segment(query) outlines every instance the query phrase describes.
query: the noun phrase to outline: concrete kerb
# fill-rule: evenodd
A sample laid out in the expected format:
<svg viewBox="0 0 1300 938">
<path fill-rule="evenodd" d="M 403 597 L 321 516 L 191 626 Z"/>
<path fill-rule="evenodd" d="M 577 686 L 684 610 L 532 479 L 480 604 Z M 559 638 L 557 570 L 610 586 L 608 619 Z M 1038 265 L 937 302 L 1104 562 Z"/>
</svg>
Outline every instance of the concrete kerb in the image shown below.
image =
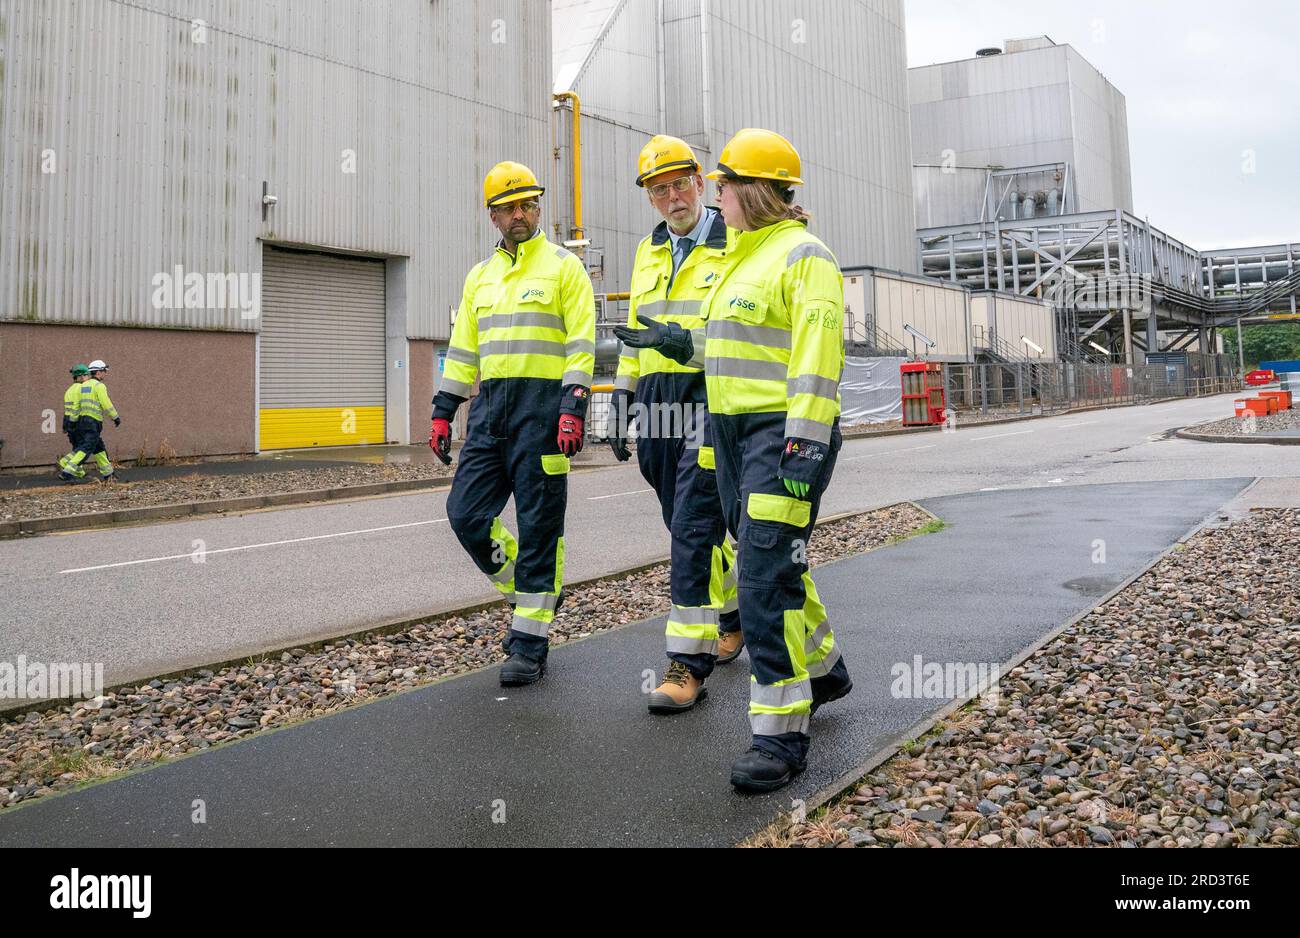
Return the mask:
<svg viewBox="0 0 1300 938">
<path fill-rule="evenodd" d="M 266 659 L 299 649 L 309 652 L 322 649 L 325 645 L 351 640 L 362 640 L 395 634 L 417 625 L 454 615 L 465 616 L 486 610 L 498 604 L 501 599 L 492 599 L 466 606 L 452 606 L 439 607 L 417 616 L 391 620 L 350 632 L 309 635 L 289 645 L 257 646 L 222 661 L 187 664 L 165 673 L 139 676 L 104 689 L 104 694 L 133 692 L 142 684 L 152 680 L 171 681 L 193 676 L 202 670 L 217 672 L 224 668 L 242 665 L 252 659 Z M 633 576 L 670 562 L 670 558 L 662 557 L 653 560 L 566 584 L 565 588 L 576 589 Z M 75 705 L 85 702 L 78 698 L 26 702 L 12 707 L 0 707 L 0 722 L 65 705 Z M 816 527 L 890 508 L 909 504 L 935 521 L 940 520 L 930 512 L 910 500 L 873 508 L 843 512 L 818 519 Z M 586 639 L 570 639 L 567 644 Z"/>
<path fill-rule="evenodd" d="M 917 721 L 854 768 L 843 773 L 805 801 L 805 811 L 809 814 L 827 804 L 865 776 L 896 755 L 908 741 L 920 739 L 948 717 L 965 707 L 980 695 L 974 693 L 953 701 L 934 714 Z M 1092 613 L 1108 603 L 1201 531 L 1211 526 L 1219 513 L 1218 508 L 1191 528 L 1173 544 L 1094 603 L 1017 654 L 1000 666 L 1000 674 L 1005 675 Z M 750 833 L 745 840 L 783 822 L 779 819 Z M 1238 494 L 1238 498 L 1246 494 L 1260 481 L 1256 478 Z"/>
<path fill-rule="evenodd" d="M 1195 441 L 1211 443 L 1225 443 L 1283 445 L 1300 445 L 1300 436 L 1293 438 L 1278 437 L 1272 438 L 1260 438 L 1256 437 L 1199 433 L 1192 430 L 1180 430 L 1175 434 L 1178 438 Z"/>
</svg>

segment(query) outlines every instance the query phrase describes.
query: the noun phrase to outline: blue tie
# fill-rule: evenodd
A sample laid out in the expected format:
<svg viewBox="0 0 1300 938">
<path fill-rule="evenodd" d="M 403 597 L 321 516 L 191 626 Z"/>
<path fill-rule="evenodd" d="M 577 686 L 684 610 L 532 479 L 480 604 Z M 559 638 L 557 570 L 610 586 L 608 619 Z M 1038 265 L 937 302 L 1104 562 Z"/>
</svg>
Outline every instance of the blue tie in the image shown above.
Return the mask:
<svg viewBox="0 0 1300 938">
<path fill-rule="evenodd" d="M 677 250 L 674 255 L 673 275 L 669 282 L 670 289 L 679 269 L 693 249 L 695 241 L 688 237 L 683 237 L 678 240 L 677 245 Z"/>
</svg>

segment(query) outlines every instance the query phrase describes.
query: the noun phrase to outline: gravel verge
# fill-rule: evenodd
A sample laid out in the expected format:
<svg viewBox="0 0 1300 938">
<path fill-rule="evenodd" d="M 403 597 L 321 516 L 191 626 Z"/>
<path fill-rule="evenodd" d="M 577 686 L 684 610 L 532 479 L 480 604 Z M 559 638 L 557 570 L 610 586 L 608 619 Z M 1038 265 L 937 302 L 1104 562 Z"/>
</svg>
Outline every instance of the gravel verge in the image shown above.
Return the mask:
<svg viewBox="0 0 1300 938">
<path fill-rule="evenodd" d="M 1213 847 L 1297 844 L 1300 824 L 1300 676 L 1300 510 L 1260 510 L 1232 525 L 1206 529 L 1001 678 L 997 695 L 960 709 L 837 797 L 813 818 L 792 824 L 785 819 L 749 841 L 750 845 L 812 847 L 887 846 L 1042 846 Z"/>
<path fill-rule="evenodd" d="M 500 643 L 511 618 L 504 601 L 468 614 L 450 614 L 386 635 L 367 635 L 289 651 L 217 670 L 202 670 L 168 681 L 157 680 L 105 694 L 99 708 L 66 704 L 0 721 L 0 809 L 158 761 L 173 758 L 447 678 L 503 661 Z M 617 628 L 669 611 L 668 565 L 664 563 L 627 576 L 568 588 L 551 632 L 553 646 Z M 814 566 L 870 550 L 936 527 L 934 517 L 913 504 L 905 503 L 819 525 L 807 551 Z"/>
<path fill-rule="evenodd" d="M 1283 430 L 1300 430 L 1300 409 L 1294 408 L 1254 419 L 1255 432 L 1245 431 L 1246 421 L 1235 417 L 1231 417 L 1187 428 L 1185 432 L 1218 437 L 1227 440 L 1248 440 L 1253 438 L 1255 433 Z"/>
</svg>

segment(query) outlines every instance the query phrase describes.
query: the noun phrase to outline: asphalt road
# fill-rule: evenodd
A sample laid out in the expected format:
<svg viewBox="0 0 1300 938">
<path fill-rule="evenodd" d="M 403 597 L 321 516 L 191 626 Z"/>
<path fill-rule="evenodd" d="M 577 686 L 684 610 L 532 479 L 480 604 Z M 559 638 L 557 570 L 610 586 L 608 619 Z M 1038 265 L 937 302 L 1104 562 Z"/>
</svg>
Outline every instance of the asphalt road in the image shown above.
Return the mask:
<svg viewBox="0 0 1300 938">
<path fill-rule="evenodd" d="M 496 594 L 463 553 L 445 522 L 445 493 L 420 493 L 224 517 L 0 541 L 0 661 L 102 662 L 109 685 L 194 665 L 226 660 L 493 598 Z M 1008 424 L 847 442 L 822 514 L 877 507 L 899 501 L 998 488 L 1300 474 L 1300 452 L 1290 447 L 1201 443 L 1167 438 L 1168 431 L 1230 413 L 1232 395 Z M 566 536 L 569 580 L 589 577 L 667 556 L 668 542 L 655 498 L 633 464 L 575 474 L 571 483 Z"/>
<path fill-rule="evenodd" d="M 747 657 L 710 678 L 711 696 L 689 715 L 651 717 L 644 708 L 643 670 L 662 667 L 662 618 L 555 649 L 547 678 L 535 688 L 500 689 L 495 667 L 1 814 L 0 846 L 580 846 L 692 846 L 732 844 L 760 828 L 796 798 L 808 799 L 861 766 L 869 756 L 949 700 L 894 696 L 894 666 L 922 661 L 999 665 L 1091 605 L 1243 489 L 1251 480 L 1058 487 L 936 498 L 923 503 L 952 525 L 944 531 L 819 568 L 816 577 L 855 679 L 855 691 L 814 718 L 811 768 L 785 791 L 751 799 L 730 792 L 729 763 L 747 744 Z M 206 824 L 192 823 L 195 799 L 205 802 Z M 1106 542 L 1105 563 L 1098 563 L 1097 541 Z"/>
</svg>

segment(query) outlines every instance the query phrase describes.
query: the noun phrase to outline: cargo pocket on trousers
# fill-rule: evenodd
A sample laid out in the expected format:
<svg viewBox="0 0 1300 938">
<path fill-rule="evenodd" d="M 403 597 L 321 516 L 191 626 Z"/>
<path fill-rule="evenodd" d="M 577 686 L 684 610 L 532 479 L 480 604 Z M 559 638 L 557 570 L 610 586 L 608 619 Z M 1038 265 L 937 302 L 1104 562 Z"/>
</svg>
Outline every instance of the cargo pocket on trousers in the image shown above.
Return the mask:
<svg viewBox="0 0 1300 938">
<path fill-rule="evenodd" d="M 743 586 L 788 586 L 799 582 L 804 567 L 796 560 L 804 558 L 805 548 L 796 542 L 798 531 L 785 525 L 766 521 L 756 521 L 751 518 L 746 520 L 741 536 L 740 544 L 739 583 Z"/>
<path fill-rule="evenodd" d="M 546 492 L 551 495 L 563 495 L 567 489 L 567 477 L 571 466 L 569 458 L 560 453 L 540 456 L 543 471 L 545 475 L 544 484 Z"/>
</svg>

